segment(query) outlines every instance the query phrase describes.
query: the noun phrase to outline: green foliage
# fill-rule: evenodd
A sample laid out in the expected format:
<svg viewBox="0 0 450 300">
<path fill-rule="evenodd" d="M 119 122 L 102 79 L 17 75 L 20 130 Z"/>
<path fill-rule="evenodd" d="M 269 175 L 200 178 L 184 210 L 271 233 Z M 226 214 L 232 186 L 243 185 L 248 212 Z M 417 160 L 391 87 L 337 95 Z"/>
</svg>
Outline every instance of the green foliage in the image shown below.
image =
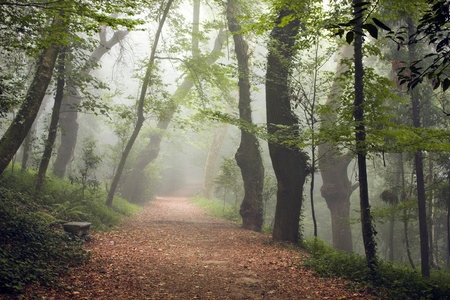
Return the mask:
<svg viewBox="0 0 450 300">
<path fill-rule="evenodd" d="M 447 299 L 450 292 L 450 276 L 448 272 L 438 271 L 433 272 L 429 280 L 421 276 L 420 272 L 409 267 L 388 262 L 380 261 L 377 267 L 377 275 L 374 277 L 372 272 L 368 268 L 364 257 L 356 254 L 351 254 L 344 252 L 335 250 L 328 246 L 320 239 L 315 238 L 304 242 L 305 246 L 312 255 L 307 259 L 306 264 L 313 268 L 319 275 L 324 276 L 342 277 L 353 281 L 364 286 L 370 287 L 384 299 Z"/>
<path fill-rule="evenodd" d="M 0 190 L 0 282 L 0 293 L 16 293 L 22 291 L 25 285 L 34 282 L 49 283 L 54 276 L 81 262 L 87 258 L 81 247 L 82 240 L 72 237 L 67 234 L 49 226 L 54 220 L 51 215 L 41 211 L 29 211 L 37 208 L 30 202 L 29 195 L 19 193 L 2 186 Z"/>
<path fill-rule="evenodd" d="M 36 282 L 43 284 L 49 284 L 54 282 L 55 277 L 89 258 L 81 247 L 84 240 L 65 233 L 62 228 L 62 224 L 67 221 L 85 221 L 93 223 L 92 228 L 98 230 L 104 230 L 118 224 L 123 217 L 130 216 L 136 212 L 138 208 L 117 197 L 112 208 L 106 207 L 103 202 L 107 192 L 98 190 L 94 192 L 87 187 L 84 198 L 80 196 L 79 185 L 71 185 L 68 181 L 52 178 L 48 179 L 40 194 L 34 194 L 33 187 L 35 174 L 31 172 L 12 173 L 7 170 L 0 181 L 0 293 L 20 293 L 26 285 Z"/>
<path fill-rule="evenodd" d="M 222 164 L 220 165 L 220 169 L 219 173 L 214 180 L 218 187 L 217 190 L 223 190 L 223 200 L 226 201 L 229 193 L 233 195 L 234 202 L 234 206 L 237 207 L 239 202 L 243 197 L 243 183 L 241 174 L 240 169 L 237 164 L 235 158 L 223 158 Z"/>
<path fill-rule="evenodd" d="M 95 191 L 99 186 L 99 182 L 95 175 L 95 171 L 100 164 L 102 160 L 101 156 L 95 154 L 96 141 L 91 138 L 87 138 L 84 142 L 82 148 L 81 163 L 78 165 L 76 174 L 68 177 L 73 182 L 81 184 L 82 197 L 84 197 L 84 193 L 87 187 L 91 187 Z"/>
<path fill-rule="evenodd" d="M 194 204 L 208 211 L 211 216 L 223 218 L 234 222 L 241 223 L 241 217 L 236 207 L 229 204 L 225 202 L 222 202 L 216 199 L 212 200 L 201 197 L 195 197 L 191 199 Z"/>
</svg>

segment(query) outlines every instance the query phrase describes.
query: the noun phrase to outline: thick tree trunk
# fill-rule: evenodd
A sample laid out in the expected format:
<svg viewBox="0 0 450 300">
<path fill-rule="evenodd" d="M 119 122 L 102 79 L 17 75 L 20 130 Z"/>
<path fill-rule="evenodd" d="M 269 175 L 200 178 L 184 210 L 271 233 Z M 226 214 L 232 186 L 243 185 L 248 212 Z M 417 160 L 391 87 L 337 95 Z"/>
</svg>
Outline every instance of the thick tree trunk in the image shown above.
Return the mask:
<svg viewBox="0 0 450 300">
<path fill-rule="evenodd" d="M 156 159 L 158 157 L 160 149 L 160 145 L 165 131 L 168 127 L 180 103 L 188 93 L 193 86 L 193 79 L 185 78 L 172 97 L 172 100 L 164 110 L 167 115 L 162 116 L 157 125 L 157 131 L 150 135 L 150 141 L 145 148 L 139 153 L 135 164 L 130 172 L 126 177 L 122 192 L 122 196 L 129 201 L 133 202 L 139 181 L 135 179 L 142 176 L 142 173 L 146 166 Z M 222 48 L 224 37 L 221 31 L 215 41 L 214 49 L 212 51 L 213 54 L 219 54 Z M 218 56 L 207 61 L 210 66 L 212 64 L 217 60 Z"/>
<path fill-rule="evenodd" d="M 264 180 L 264 169 L 258 139 L 252 134 L 241 128 L 241 140 L 240 145 L 235 155 L 236 162 L 240 168 L 244 184 L 244 197 L 240 209 L 240 213 L 243 222 L 242 227 L 248 229 L 260 232 L 262 228 L 263 220 L 263 199 L 262 195 Z M 237 20 L 238 11 L 237 10 L 236 1 L 228 0 L 227 5 L 227 13 L 228 25 L 230 32 L 232 32 L 235 45 L 235 51 L 238 61 L 239 85 L 239 115 L 242 120 L 248 123 L 252 123 L 251 95 L 250 91 L 248 46 L 244 39 L 242 34 L 237 33 L 242 29 Z"/>
<path fill-rule="evenodd" d="M 281 136 L 281 131 L 277 125 L 283 125 L 290 128 L 294 136 L 298 130 L 298 121 L 291 109 L 289 90 L 289 76 L 296 34 L 298 33 L 300 21 L 296 18 L 282 27 L 278 26 L 283 18 L 290 15 L 292 11 L 282 10 L 279 15 L 277 22 L 272 31 L 268 57 L 266 79 L 266 106 L 268 133 L 274 137 L 269 144 L 269 151 L 277 181 L 277 200 L 273 232 L 273 239 L 297 243 L 299 236 L 299 220 L 303 197 L 303 187 L 307 173 L 307 155 L 295 146 L 282 145 L 285 136 Z"/>
<path fill-rule="evenodd" d="M 58 149 L 55 162 L 53 164 L 53 175 L 63 179 L 67 167 L 72 158 L 76 144 L 79 125 L 77 121 L 78 114 L 77 107 L 81 104 L 82 99 L 77 90 L 73 85 L 67 85 L 65 95 L 63 99 L 62 107 L 60 117 L 61 139 L 60 145 Z"/>
<path fill-rule="evenodd" d="M 366 135 L 364 113 L 364 105 L 363 76 L 364 76 L 362 47 L 363 41 L 363 36 L 361 35 L 363 22 L 361 0 L 353 0 L 354 10 L 354 16 L 357 21 L 354 29 L 355 33 L 354 48 L 355 70 L 355 80 L 354 85 L 355 91 L 354 110 L 353 115 L 356 123 L 355 128 L 355 135 L 356 149 L 358 164 L 358 171 L 360 195 L 360 202 L 361 218 L 363 241 L 367 263 L 369 268 L 374 272 L 375 266 L 377 265 L 375 236 L 372 220 L 369 201 L 368 185 L 366 159 L 367 150 L 366 141 Z"/>
<path fill-rule="evenodd" d="M 65 73 L 64 75 L 65 67 L 65 50 L 61 50 L 63 51 L 59 55 L 59 59 L 58 74 L 56 92 L 52 114 L 48 134 L 47 140 L 45 144 L 44 150 L 40 164 L 34 187 L 36 191 L 40 191 L 44 182 L 48 166 L 50 161 L 55 140 L 56 140 L 59 118 L 60 111 L 63 98 L 65 82 Z"/>
<path fill-rule="evenodd" d="M 352 184 L 348 178 L 348 167 L 353 157 L 351 154 L 344 155 L 339 152 L 338 147 L 333 143 L 327 142 L 318 145 L 319 158 L 319 166 L 323 183 L 321 189 L 321 195 L 325 200 L 330 211 L 332 223 L 331 224 L 332 228 L 333 248 L 349 252 L 353 252 L 352 241 L 352 234 L 350 224 L 350 197 L 353 192 L 359 185 Z M 341 60 L 353 57 L 353 48 L 350 46 L 343 46 L 339 55 L 335 78 L 341 76 L 344 72 L 348 70 L 347 64 Z M 338 80 L 334 80 L 331 91 L 326 104 L 334 110 L 338 108 L 339 104 L 339 99 L 342 93 L 342 89 Z M 334 113 L 321 116 L 321 128 L 333 126 L 335 119 Z"/>
<path fill-rule="evenodd" d="M 43 50 L 42 54 L 38 62 L 36 71 L 33 80 L 22 105 L 18 113 L 0 141 L 0 175 L 5 170 L 27 135 L 35 119 L 40 107 L 51 79 L 53 71 L 59 51 L 60 45 L 53 42 L 47 48 Z M 56 16 L 53 22 L 53 26 L 56 32 L 63 32 L 63 29 L 57 30 L 57 28 L 64 26 L 63 18 Z"/>
<path fill-rule="evenodd" d="M 414 156 L 415 160 L 415 165 L 417 189 L 419 226 L 420 238 L 421 260 L 421 274 L 425 277 L 430 277 L 430 257 L 429 252 L 428 229 L 427 224 L 426 201 L 423 164 L 423 152 L 418 149 Z M 416 91 L 413 88 L 410 93 L 411 95 L 413 122 L 413 126 L 417 128 L 421 128 L 420 113 L 420 100 Z M 410 40 L 408 44 L 409 46 L 409 58 L 411 63 L 416 60 L 415 45 L 416 41 Z M 415 28 L 412 18 L 408 18 L 408 27 L 409 35 L 412 36 Z"/>
<path fill-rule="evenodd" d="M 60 178 L 64 177 L 67 167 L 73 156 L 77 140 L 78 131 L 79 125 L 77 121 L 78 113 L 77 107 L 81 104 L 82 98 L 79 94 L 76 86 L 68 84 L 66 88 L 65 96 L 63 101 L 60 119 L 61 135 L 61 142 L 58 150 L 56 159 L 53 165 L 53 174 Z M 115 45 L 125 38 L 129 31 L 116 31 L 110 40 L 106 40 L 106 27 L 102 26 L 99 34 L 100 40 L 100 44 L 91 55 L 88 63 L 83 72 L 86 77 L 91 72 L 93 68 L 108 51 Z"/>
<path fill-rule="evenodd" d="M 212 141 L 210 145 L 205 165 L 204 180 L 201 195 L 208 199 L 213 199 L 216 185 L 214 181 L 216 174 L 217 167 L 218 161 L 220 157 L 220 152 L 228 130 L 228 125 L 224 124 L 217 128 Z"/>
<path fill-rule="evenodd" d="M 155 36 L 145 76 L 143 80 L 141 92 L 140 97 L 138 103 L 137 115 L 137 119 L 134 130 L 122 154 L 120 161 L 113 179 L 107 196 L 106 203 L 107 206 L 112 206 L 115 193 L 117 188 L 125 166 L 126 161 L 130 152 L 139 133 L 145 119 L 144 116 L 144 105 L 146 93 L 148 88 L 151 84 L 151 74 L 154 64 L 155 59 L 156 51 L 163 26 L 171 7 L 173 0 L 169 0 L 166 5 L 162 16 L 159 22 L 158 28 Z"/>
</svg>

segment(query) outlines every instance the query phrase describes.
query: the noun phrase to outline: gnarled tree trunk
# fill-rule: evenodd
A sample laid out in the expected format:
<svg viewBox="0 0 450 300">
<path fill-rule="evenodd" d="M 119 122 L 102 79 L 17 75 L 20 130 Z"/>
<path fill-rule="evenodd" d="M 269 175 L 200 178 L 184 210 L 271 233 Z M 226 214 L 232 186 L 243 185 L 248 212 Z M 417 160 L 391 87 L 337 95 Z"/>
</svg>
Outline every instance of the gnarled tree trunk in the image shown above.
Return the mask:
<svg viewBox="0 0 450 300">
<path fill-rule="evenodd" d="M 327 142 L 318 145 L 319 156 L 319 166 L 323 183 L 321 190 L 321 194 L 326 202 L 331 214 L 331 219 L 333 246 L 336 249 L 352 252 L 352 236 L 350 224 L 350 197 L 352 193 L 358 186 L 351 183 L 348 177 L 348 166 L 352 159 L 351 154 L 343 155 L 334 143 Z M 353 54 L 353 48 L 350 46 L 343 46 L 338 59 L 338 65 L 336 71 L 336 78 L 342 75 L 348 68 L 346 64 L 341 60 L 351 58 Z M 339 99 L 342 93 L 342 89 L 339 85 L 339 81 L 334 80 L 331 91 L 326 104 L 334 110 L 338 108 L 339 104 Z M 334 118 L 334 114 L 328 114 L 321 117 L 321 126 L 326 127 L 333 126 Z"/>
<path fill-rule="evenodd" d="M 282 136 L 282 132 L 277 125 L 281 125 L 291 128 L 290 132 L 294 137 L 298 131 L 298 120 L 291 109 L 289 90 L 289 78 L 292 59 L 294 52 L 293 48 L 300 24 L 298 17 L 282 27 L 279 25 L 282 19 L 295 13 L 289 10 L 283 9 L 279 14 L 277 22 L 272 30 L 268 57 L 266 77 L 266 108 L 268 133 L 276 139 L 269 142 L 269 151 L 273 167 L 277 180 L 277 200 L 273 232 L 273 239 L 297 243 L 299 238 L 299 220 L 303 197 L 303 187 L 307 173 L 307 155 L 295 146 L 290 146 L 283 144 L 286 137 Z"/>
<path fill-rule="evenodd" d="M 240 207 L 240 213 L 243 223 L 241 227 L 259 232 L 261 230 L 263 222 L 263 199 L 262 195 L 264 182 L 264 169 L 258 139 L 251 133 L 241 128 L 241 140 L 240 145 L 235 155 L 236 162 L 240 168 L 244 184 L 244 198 Z M 233 37 L 235 44 L 235 52 L 237 56 L 238 63 L 239 83 L 239 115 L 242 120 L 248 123 L 252 123 L 252 115 L 251 102 L 248 57 L 248 46 L 244 39 L 242 34 L 237 33 L 242 29 L 237 20 L 238 11 L 237 13 L 236 1 L 228 0 L 227 5 L 227 17 L 229 30 L 233 33 Z"/>
</svg>

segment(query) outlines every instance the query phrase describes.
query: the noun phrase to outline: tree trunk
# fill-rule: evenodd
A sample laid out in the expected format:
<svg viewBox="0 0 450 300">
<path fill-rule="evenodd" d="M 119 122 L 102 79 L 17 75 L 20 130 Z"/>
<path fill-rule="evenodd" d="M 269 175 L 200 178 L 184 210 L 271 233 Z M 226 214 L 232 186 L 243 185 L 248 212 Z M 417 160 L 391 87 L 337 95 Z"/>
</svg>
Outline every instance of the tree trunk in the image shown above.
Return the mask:
<svg viewBox="0 0 450 300">
<path fill-rule="evenodd" d="M 76 86 L 69 84 L 66 88 L 65 96 L 63 101 L 60 119 L 61 135 L 61 141 L 53 167 L 53 174 L 58 177 L 64 177 L 67 167 L 73 156 L 77 140 L 78 131 L 79 125 L 77 121 L 78 113 L 77 107 L 81 104 L 82 98 L 79 94 Z M 93 52 L 90 57 L 89 61 L 84 70 L 82 75 L 87 76 L 92 71 L 93 67 L 99 62 L 103 55 L 107 53 L 111 48 L 125 38 L 129 31 L 116 31 L 111 39 L 106 40 L 106 26 L 102 26 L 99 34 L 100 40 L 100 44 Z"/>
<path fill-rule="evenodd" d="M 31 127 L 26 137 L 23 142 L 22 147 L 21 169 L 21 171 L 25 171 L 27 169 L 28 165 L 29 158 L 31 153 L 34 140 L 35 139 L 37 122 L 39 119 L 42 113 L 47 101 L 46 100 L 48 96 L 49 95 L 45 95 L 40 107 L 32 126 Z"/>
<path fill-rule="evenodd" d="M 122 193 L 122 197 L 133 203 L 138 182 L 137 178 L 142 177 L 142 173 L 146 166 L 158 157 L 160 149 L 160 146 L 164 132 L 168 127 L 174 114 L 178 108 L 179 104 L 188 93 L 193 86 L 193 79 L 185 78 L 172 97 L 172 100 L 164 110 L 167 114 L 165 116 L 161 116 L 157 126 L 158 131 L 150 135 L 150 141 L 145 148 L 139 153 L 135 164 L 130 172 L 126 177 Z M 220 53 L 222 46 L 224 37 L 221 31 L 215 41 L 214 50 L 213 48 L 212 53 Z M 208 59 L 208 64 L 211 65 L 217 60 L 218 56 L 215 58 Z"/>
<path fill-rule="evenodd" d="M 406 208 L 404 208 L 403 213 L 404 217 L 403 221 L 404 225 L 404 230 L 405 240 L 407 255 L 409 261 L 412 268 L 415 269 L 415 265 L 411 255 L 409 240 L 408 227 L 408 221 L 407 212 Z M 409 193 L 409 197 L 406 197 L 406 185 L 404 173 L 403 155 L 404 154 L 400 153 L 401 169 L 402 191 L 402 196 L 401 200 L 404 201 L 408 198 L 411 198 L 412 190 L 413 174 L 415 173 L 411 173 L 411 190 Z"/>
<path fill-rule="evenodd" d="M 224 124 L 217 128 L 212 141 L 210 145 L 205 165 L 204 180 L 203 187 L 201 192 L 202 196 L 208 199 L 213 199 L 215 190 L 215 186 L 214 179 L 216 175 L 217 164 L 220 157 L 220 152 L 228 130 L 228 125 Z"/>
<path fill-rule="evenodd" d="M 423 165 L 423 154 L 421 150 L 417 150 L 414 156 L 415 160 L 415 165 L 417 188 L 419 226 L 420 238 L 421 260 L 421 274 L 425 277 L 430 277 L 430 271 L 429 246 L 428 235 L 425 188 Z M 417 128 L 421 128 L 420 113 L 420 101 L 417 93 L 413 88 L 410 93 L 411 95 L 413 122 L 413 126 Z M 415 47 L 416 40 L 410 40 L 408 45 L 410 64 L 416 59 Z M 413 35 L 415 27 L 412 18 L 408 18 L 408 26 L 409 36 Z"/>
<path fill-rule="evenodd" d="M 160 117 L 156 129 L 156 131 L 150 134 L 150 141 L 146 147 L 138 154 L 136 161 L 132 169 L 126 178 L 122 192 L 122 197 L 132 203 L 136 203 L 138 195 L 135 193 L 139 190 L 138 187 L 140 181 L 138 179 L 143 177 L 144 168 L 158 157 L 163 134 L 167 129 L 178 107 L 178 101 L 182 100 L 193 86 L 193 82 L 185 79 L 176 91 L 171 102 L 166 105 L 166 109 L 162 110 L 167 114 Z M 199 33 L 200 11 L 200 0 L 194 0 L 193 13 L 192 46 L 192 53 L 193 57 L 197 57 L 199 54 Z"/>
<path fill-rule="evenodd" d="M 244 184 L 244 197 L 240 209 L 240 213 L 243 222 L 242 227 L 248 229 L 259 232 L 261 231 L 263 222 L 263 199 L 262 195 L 264 180 L 264 169 L 258 139 L 251 133 L 241 128 L 241 140 L 240 145 L 235 155 L 236 162 L 240 168 Z M 239 88 L 239 113 L 240 119 L 250 124 L 252 123 L 251 95 L 250 91 L 248 46 L 244 39 L 242 34 L 237 33 L 242 29 L 237 20 L 238 12 L 236 1 L 228 0 L 227 5 L 227 11 L 228 27 L 233 36 L 238 64 L 238 68 L 239 80 L 238 84 Z"/>
<path fill-rule="evenodd" d="M 64 49 L 59 55 L 58 74 L 56 92 L 52 114 L 48 134 L 47 140 L 45 144 L 44 150 L 40 164 L 34 187 L 36 191 L 40 191 L 44 182 L 48 166 L 50 161 L 55 140 L 56 140 L 59 118 L 60 111 L 63 98 L 65 82 L 65 62 L 66 54 Z"/>
<path fill-rule="evenodd" d="M 277 125 L 283 125 L 291 129 L 290 133 L 296 135 L 299 130 L 298 121 L 291 109 L 289 90 L 289 75 L 294 52 L 293 48 L 300 23 L 298 17 L 282 27 L 278 26 L 282 19 L 292 14 L 292 11 L 282 10 L 279 14 L 277 22 L 272 30 L 268 57 L 266 79 L 266 108 L 268 132 L 273 138 L 269 143 L 269 151 L 277 181 L 277 200 L 273 233 L 273 239 L 297 243 L 299 238 L 299 222 L 300 212 L 303 200 L 303 187 L 307 173 L 307 155 L 295 146 L 282 145 L 284 137 Z"/>
<path fill-rule="evenodd" d="M 145 76 L 143 82 L 140 97 L 138 103 L 137 115 L 137 119 L 135 127 L 133 132 L 125 148 L 115 174 L 108 193 L 106 201 L 106 206 L 112 206 L 115 193 L 119 183 L 128 156 L 131 150 L 143 124 L 144 120 L 144 103 L 147 89 L 151 84 L 151 79 L 150 81 L 151 74 L 154 64 L 156 52 L 157 47 L 163 26 L 170 9 L 173 0 L 168 0 L 158 26 L 157 32 L 156 32 Z"/>
<path fill-rule="evenodd" d="M 350 216 L 350 197 L 353 192 L 358 186 L 357 184 L 352 184 L 348 178 L 348 167 L 353 157 L 351 154 L 344 155 L 339 152 L 336 144 L 328 142 L 319 144 L 318 148 L 319 156 L 319 166 L 323 183 L 320 191 L 323 198 L 325 199 L 331 214 L 332 226 L 333 247 L 350 253 L 353 251 L 352 244 L 352 236 L 349 218 Z M 334 110 L 338 108 L 339 104 L 339 99 L 342 94 L 342 89 L 337 79 L 341 75 L 348 70 L 347 65 L 341 61 L 353 57 L 353 48 L 349 46 L 343 46 L 338 61 L 335 78 L 331 91 L 326 104 Z M 333 126 L 335 119 L 335 114 L 329 114 L 321 116 L 321 127 L 327 127 Z"/>
<path fill-rule="evenodd" d="M 36 71 L 32 82 L 22 105 L 18 113 L 0 141 L 0 175 L 3 173 L 19 148 L 32 126 L 40 107 L 51 79 L 60 47 L 58 43 L 53 42 L 44 49 L 38 62 Z M 63 32 L 64 19 L 58 15 L 54 18 L 52 26 L 55 28 L 55 32 Z"/>
<path fill-rule="evenodd" d="M 355 80 L 354 85 L 355 91 L 354 110 L 353 115 L 356 123 L 355 128 L 355 134 L 356 150 L 358 162 L 358 168 L 360 196 L 360 203 L 362 230 L 364 248 L 368 267 L 374 272 L 375 266 L 377 265 L 376 250 L 376 243 L 374 237 L 374 231 L 370 209 L 368 189 L 366 158 L 367 151 L 364 112 L 364 105 L 363 76 L 364 76 L 362 47 L 363 42 L 362 29 L 363 20 L 362 15 L 363 8 L 361 5 L 362 0 L 353 0 L 354 10 L 354 15 L 356 22 L 354 29 L 355 34 L 354 47 L 355 71 Z"/>
</svg>

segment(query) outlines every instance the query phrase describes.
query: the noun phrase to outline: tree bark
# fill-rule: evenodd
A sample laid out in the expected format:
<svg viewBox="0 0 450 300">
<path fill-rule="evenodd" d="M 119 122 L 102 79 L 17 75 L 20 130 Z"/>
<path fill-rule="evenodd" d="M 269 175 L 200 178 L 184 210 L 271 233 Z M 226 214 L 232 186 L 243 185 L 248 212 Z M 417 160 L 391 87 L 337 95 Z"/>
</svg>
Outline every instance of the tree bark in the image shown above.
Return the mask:
<svg viewBox="0 0 450 300">
<path fill-rule="evenodd" d="M 303 187 L 307 173 L 307 155 L 295 146 L 289 146 L 283 143 L 286 139 L 281 134 L 281 129 L 276 125 L 283 125 L 290 128 L 295 137 L 299 130 L 297 117 L 292 112 L 289 94 L 289 78 L 292 59 L 294 52 L 293 48 L 300 23 L 297 17 L 283 27 L 279 26 L 282 18 L 291 15 L 292 11 L 284 9 L 279 14 L 277 22 L 272 30 L 267 64 L 266 81 L 266 106 L 268 133 L 274 137 L 269 143 L 269 151 L 273 167 L 277 180 L 277 200 L 273 232 L 273 239 L 297 243 L 299 238 L 299 222 L 300 212 L 303 200 Z"/>
<path fill-rule="evenodd" d="M 65 96 L 63 101 L 60 119 L 61 135 L 61 141 L 53 167 L 53 174 L 60 178 L 64 177 L 67 167 L 73 156 L 76 144 L 79 125 L 77 121 L 78 112 L 77 107 L 81 104 L 82 98 L 79 93 L 76 86 L 72 84 L 67 84 L 66 89 Z M 100 45 L 95 49 L 91 55 L 88 63 L 84 69 L 83 74 L 85 77 L 92 71 L 93 66 L 97 65 L 101 58 L 115 45 L 125 38 L 129 31 L 116 31 L 111 39 L 106 40 L 106 26 L 102 26 L 99 34 L 100 40 Z M 71 82 L 70 78 L 67 82 Z"/>
<path fill-rule="evenodd" d="M 331 222 L 332 229 L 333 247 L 350 253 L 353 251 L 352 242 L 352 235 L 349 218 L 350 218 L 350 197 L 353 192 L 359 185 L 352 184 L 348 178 L 348 166 L 354 157 L 349 154 L 344 155 L 340 153 L 336 144 L 327 142 L 318 145 L 319 159 L 319 166 L 323 183 L 321 189 L 321 195 L 325 200 L 330 211 L 332 223 Z M 342 89 L 336 79 L 349 69 L 346 64 L 341 61 L 352 57 L 354 52 L 352 46 L 343 46 L 338 61 L 335 78 L 331 91 L 326 104 L 334 110 L 338 108 L 339 104 L 339 99 L 342 93 Z M 321 116 L 321 128 L 333 126 L 335 119 L 334 113 Z"/>
<path fill-rule="evenodd" d="M 251 230 L 261 232 L 263 221 L 263 199 L 262 195 L 264 182 L 264 169 L 260 149 L 259 141 L 252 133 L 248 132 L 244 129 L 241 129 L 241 140 L 240 145 L 235 155 L 236 162 L 240 168 L 244 184 L 244 197 L 240 207 L 240 213 L 243 222 L 242 227 Z M 237 33 L 242 29 L 237 20 L 238 12 L 236 1 L 228 0 L 227 5 L 227 11 L 228 27 L 233 36 L 238 64 L 238 68 L 239 80 L 238 84 L 239 88 L 239 113 L 240 119 L 248 123 L 252 123 L 251 95 L 250 91 L 248 46 L 244 39 L 242 34 Z"/>
<path fill-rule="evenodd" d="M 35 139 L 37 122 L 39 119 L 43 111 L 48 95 L 45 95 L 40 107 L 32 126 L 31 127 L 21 146 L 22 146 L 21 170 L 21 171 L 25 171 L 27 169 L 28 165 L 29 158 L 31 153 L 34 140 Z"/>
<path fill-rule="evenodd" d="M 363 77 L 364 75 L 362 45 L 363 44 L 362 27 L 363 22 L 362 15 L 363 8 L 361 5 L 362 0 L 353 0 L 354 10 L 354 15 L 356 22 L 354 29 L 355 34 L 354 47 L 355 73 L 355 77 L 354 86 L 355 90 L 354 109 L 353 113 L 355 122 L 355 134 L 356 150 L 358 162 L 358 171 L 360 195 L 360 202 L 361 218 L 363 241 L 367 263 L 368 267 L 374 272 L 377 264 L 376 251 L 376 243 L 374 237 L 374 231 L 369 201 L 367 173 L 366 158 L 367 150 L 364 111 L 364 89 Z"/>
<path fill-rule="evenodd" d="M 423 164 L 423 153 L 419 148 L 414 155 L 417 188 L 418 210 L 420 239 L 421 261 L 421 274 L 425 277 L 430 277 L 430 257 L 429 252 L 428 229 L 427 224 L 426 201 Z M 410 92 L 412 104 L 413 127 L 421 128 L 420 111 L 420 100 L 417 93 L 413 88 Z M 408 44 L 409 56 L 410 64 L 416 59 L 415 47 L 416 40 L 410 40 Z M 413 36 L 415 26 L 411 17 L 407 21 L 408 25 L 409 37 Z"/>
<path fill-rule="evenodd" d="M 138 180 L 135 179 L 140 177 L 145 167 L 157 158 L 159 154 L 161 142 L 165 131 L 168 127 L 175 113 L 178 108 L 179 104 L 188 93 L 193 86 L 193 81 L 189 78 L 185 78 L 172 97 L 172 101 L 165 108 L 166 115 L 160 117 L 157 126 L 157 131 L 156 131 L 150 135 L 150 141 L 145 148 L 139 153 L 135 164 L 130 172 L 126 177 L 122 192 L 122 197 L 133 203 L 135 196 L 135 192 L 137 189 Z M 223 43 L 224 37 L 221 31 L 215 41 L 215 44 L 212 53 L 220 53 Z M 218 56 L 215 58 L 208 59 L 208 64 L 211 65 L 217 60 Z"/>
<path fill-rule="evenodd" d="M 126 161 L 131 150 L 143 124 L 145 120 L 144 115 L 144 105 L 146 93 L 148 88 L 151 84 L 150 76 L 153 68 L 155 59 L 156 51 L 161 33 L 162 29 L 172 4 L 173 0 L 168 0 L 158 26 L 157 32 L 156 32 L 145 76 L 143 82 L 140 97 L 138 103 L 137 115 L 137 119 L 134 130 L 125 148 L 115 174 L 108 193 L 106 201 L 106 206 L 112 206 L 115 193 L 125 166 Z"/>
<path fill-rule="evenodd" d="M 22 105 L 18 113 L 0 141 L 0 176 L 7 167 L 28 133 L 35 119 L 43 100 L 46 91 L 51 79 L 60 47 L 59 43 L 53 42 L 44 49 L 38 62 L 36 71 L 32 82 Z M 54 18 L 52 26 L 55 28 L 62 28 L 64 24 L 63 18 L 58 15 Z M 63 32 L 63 29 L 59 30 L 54 29 L 58 32 Z"/>
<path fill-rule="evenodd" d="M 44 183 L 47 170 L 52 153 L 53 148 L 56 138 L 57 134 L 60 111 L 63 98 L 65 82 L 65 63 L 66 53 L 63 49 L 59 55 L 58 75 L 57 82 L 57 86 L 53 109 L 48 134 L 47 140 L 45 144 L 44 150 L 40 164 L 34 187 L 35 191 L 40 191 Z"/>
</svg>

